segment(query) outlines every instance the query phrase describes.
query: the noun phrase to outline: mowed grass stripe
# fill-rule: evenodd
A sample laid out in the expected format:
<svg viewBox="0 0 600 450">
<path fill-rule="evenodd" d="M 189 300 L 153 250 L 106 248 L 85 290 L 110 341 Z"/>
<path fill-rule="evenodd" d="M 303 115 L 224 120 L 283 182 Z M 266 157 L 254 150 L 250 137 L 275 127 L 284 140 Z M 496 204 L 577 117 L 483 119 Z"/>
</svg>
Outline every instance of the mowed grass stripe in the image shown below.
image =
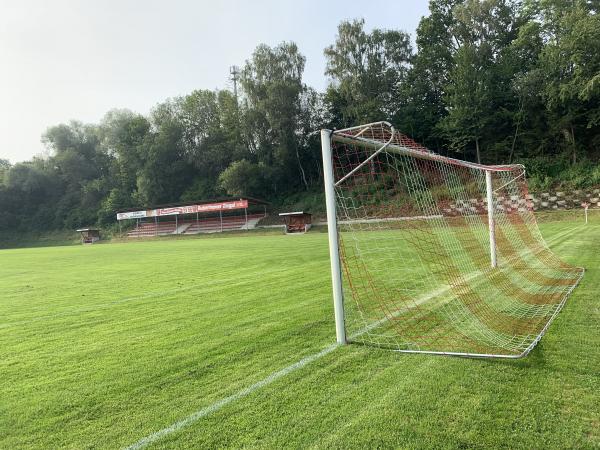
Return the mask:
<svg viewBox="0 0 600 450">
<path fill-rule="evenodd" d="M 227 278 L 215 279 L 207 281 L 201 280 L 197 281 L 201 284 L 202 298 L 198 298 L 199 287 L 196 282 L 189 286 L 116 299 L 105 303 L 93 303 L 84 307 L 77 305 L 55 314 L 43 316 L 38 316 L 25 320 L 17 320 L 13 317 L 11 321 L 0 325 L 0 329 L 12 326 L 21 326 L 33 322 L 65 317 L 76 317 L 78 321 L 82 320 L 88 312 L 92 313 L 107 308 L 130 308 L 124 303 L 135 302 L 142 302 L 144 307 L 150 304 L 162 301 L 171 298 L 185 298 L 192 296 L 202 302 L 208 308 L 207 313 L 215 306 L 208 301 L 211 296 L 228 291 L 235 291 L 232 299 L 242 305 L 256 300 L 252 297 L 257 289 L 255 274 L 245 274 L 231 273 L 235 278 L 234 282 Z M 289 270 L 280 269 L 266 272 L 261 277 L 261 291 L 268 292 L 275 290 L 284 291 L 288 290 L 288 286 L 281 283 L 282 278 L 291 285 L 294 292 L 289 294 L 299 298 L 311 291 L 298 291 L 298 287 L 302 288 L 311 289 L 327 280 L 326 275 L 323 276 L 323 280 L 308 279 L 301 273 L 289 275 Z M 305 270 L 320 270 L 320 264 L 306 264 Z M 224 309 L 228 307 L 220 305 L 216 307 Z"/>
<path fill-rule="evenodd" d="M 329 310 L 323 315 L 323 306 L 330 307 L 329 303 L 317 299 L 319 279 L 310 273 L 315 257 L 314 250 L 304 258 L 310 263 L 301 266 L 308 271 L 297 272 L 296 268 L 280 264 L 264 262 L 271 256 L 267 248 L 257 257 L 251 252 L 245 256 L 247 261 L 258 260 L 261 266 L 270 265 L 274 279 L 262 283 L 256 272 L 243 283 L 242 289 L 233 278 L 211 293 L 215 302 L 200 302 L 192 294 L 182 297 L 177 296 L 124 309 L 103 311 L 104 316 L 97 317 L 98 323 L 80 325 L 74 316 L 71 330 L 51 326 L 52 322 L 34 324 L 33 334 L 20 345 L 13 345 L 15 360 L 3 359 L 3 364 L 14 365 L 14 381 L 24 373 L 34 373 L 41 365 L 50 375 L 65 372 L 66 377 L 53 385 L 54 377 L 42 380 L 58 395 L 48 399 L 50 404 L 61 404 L 62 384 L 74 384 L 74 390 L 81 389 L 81 396 L 89 396 L 98 383 L 105 381 L 109 389 L 107 396 L 116 395 L 121 387 L 123 396 L 156 390 L 157 386 L 164 397 L 157 401 L 157 409 L 164 407 L 167 398 L 184 398 L 175 386 L 175 392 L 167 390 L 170 384 L 182 384 L 181 372 L 190 365 L 197 365 L 184 382 L 200 378 L 203 390 L 189 401 L 194 401 L 195 406 L 204 401 L 208 403 L 270 373 L 277 364 L 296 361 L 303 352 L 309 353 L 321 345 L 309 345 L 311 336 L 324 342 L 330 320 Z M 67 374 L 79 375 L 87 369 L 79 363 L 90 360 L 100 369 L 96 375 L 90 371 L 87 381 L 70 378 Z M 289 257 L 290 242 L 282 239 L 272 254 L 288 252 L 284 259 Z M 154 367 L 144 367 L 143 361 L 130 360 L 129 354 L 146 357 Z M 124 380 L 106 380 L 106 375 L 112 372 Z M 29 367 L 23 367 L 23 354 L 30 354 Z M 223 311 L 217 316 L 212 316 L 209 309 L 213 307 Z M 199 297 L 203 296 L 203 283 L 197 287 Z M 310 319 L 315 310 L 321 316 L 318 320 Z M 328 296 L 327 285 L 322 285 L 323 294 Z M 15 334 L 6 334 L 7 343 Z M 123 419 L 127 419 L 128 413 L 125 406 Z M 322 263 L 326 264 L 326 247 Z M 118 406 L 114 415 L 119 418 Z M 324 332 L 315 332 L 320 326 Z M 228 251 L 225 244 L 221 251 Z M 41 333 L 40 339 L 32 339 Z M 176 375 L 168 377 L 170 371 Z"/>
<path fill-rule="evenodd" d="M 276 243 L 280 253 L 271 253 L 254 243 L 242 254 L 239 249 L 216 246 L 221 240 L 199 240 L 191 240 L 184 247 L 179 240 L 174 242 L 162 241 L 131 244 L 145 251 L 129 252 L 125 246 L 115 245 L 119 251 L 108 248 L 114 246 L 99 246 L 97 252 L 91 253 L 92 249 L 88 247 L 71 247 L 72 253 L 48 258 L 49 248 L 21 250 L 28 253 L 27 258 L 9 258 L 2 266 L 12 270 L 1 270 L 5 284 L 5 299 L 0 308 L 10 306 L 10 313 L 26 311 L 33 312 L 47 309 L 46 294 L 53 288 L 52 305 L 57 308 L 63 305 L 71 308 L 81 305 L 88 305 L 105 298 L 107 293 L 120 296 L 127 296 L 127 290 L 133 288 L 144 294 L 154 291 L 159 294 L 165 286 L 169 289 L 180 288 L 184 285 L 189 286 L 191 279 L 203 283 L 213 280 L 230 281 L 248 274 L 255 279 L 257 273 L 268 272 L 287 265 L 291 241 Z M 73 271 L 56 269 L 71 259 L 80 260 Z M 17 272 L 19 276 L 15 287 L 11 289 L 11 276 L 3 272 Z M 294 247 L 299 253 L 300 262 L 307 258 L 309 253 L 302 255 L 302 246 Z M 21 264 L 35 269 L 29 273 L 19 272 Z M 166 254 L 162 248 L 170 244 L 180 244 L 171 248 L 171 254 Z M 267 246 L 271 237 L 264 237 Z M 153 253 L 153 247 L 157 247 L 158 255 Z M 17 301 L 19 308 L 15 311 L 13 307 Z M 41 261 L 33 262 L 39 256 Z M 238 241 L 245 238 L 234 238 Z M 45 284 L 40 286 L 38 281 Z M 38 295 L 39 288 L 42 295 Z M 239 243 L 235 246 L 244 246 Z"/>
<path fill-rule="evenodd" d="M 455 358 L 434 358 L 422 355 L 391 357 L 389 352 L 354 346 L 344 348 L 310 366 L 282 381 L 236 404 L 231 404 L 213 416 L 204 418 L 196 425 L 164 439 L 152 448 L 195 447 L 218 445 L 224 447 L 256 446 L 262 448 L 300 447 L 317 448 L 387 448 L 400 447 L 417 448 L 477 446 L 520 448 L 596 447 L 600 442 L 597 411 L 600 361 L 597 349 L 600 337 L 593 324 L 600 318 L 597 311 L 589 318 L 584 298 L 600 277 L 596 270 L 564 308 L 586 323 L 587 345 L 574 344 L 570 337 L 574 330 L 567 318 L 560 315 L 538 347 L 528 358 L 516 361 L 467 360 Z M 600 234 L 600 228 L 585 230 L 586 239 L 581 239 L 582 245 L 561 244 L 570 248 L 564 255 L 574 264 L 592 261 L 599 245 L 587 248 Z M 570 345 L 560 348 L 546 343 L 562 339 L 570 340 Z M 564 365 L 564 372 L 555 365 Z"/>
<path fill-rule="evenodd" d="M 77 313 L 0 330 L 0 350 L 15 356 L 0 360 L 0 376 L 11 375 L 0 391 L 0 448 L 113 448 L 127 445 L 264 379 L 270 374 L 322 349 L 332 338 L 333 321 L 329 287 L 326 235 L 311 234 L 298 238 L 262 236 L 135 243 L 137 258 L 132 260 L 128 245 L 108 245 L 85 249 L 71 248 L 79 263 L 66 265 L 81 280 L 80 263 L 95 260 L 101 269 L 94 285 L 97 290 L 91 305 L 74 296 L 75 306 L 68 303 L 68 292 L 77 292 L 76 284 L 60 289 L 71 278 L 53 267 L 74 256 L 66 250 L 45 255 L 35 276 L 42 282 L 47 279 L 57 301 L 51 296 L 25 304 L 0 294 L 0 307 L 17 317 L 24 309 L 41 307 L 35 314 Z M 587 287 L 588 275 L 535 352 L 515 365 L 402 355 L 354 345 L 336 351 L 260 389 L 187 427 L 153 443 L 156 448 L 239 447 L 286 447 L 423 446 L 482 445 L 496 442 L 563 445 L 572 443 L 590 446 L 598 442 L 590 411 L 597 396 L 593 348 L 600 344 L 589 323 L 595 319 L 575 301 L 580 289 Z M 172 279 L 182 282 L 206 279 L 206 294 L 200 282 L 194 297 L 193 290 L 108 306 L 116 290 L 120 295 L 134 289 L 164 289 Z M 592 227 L 577 235 L 582 244 L 559 246 L 559 251 L 569 250 L 569 262 L 588 266 L 599 232 Z M 10 271 L 0 251 L 0 273 L 11 272 L 13 286 L 27 283 L 27 267 L 36 257 L 10 258 Z M 222 290 L 208 285 L 233 271 L 248 272 L 243 283 Z M 559 340 L 550 345 L 572 303 L 580 307 L 573 313 L 579 320 L 575 328 L 567 327 Z M 574 227 L 568 224 L 551 224 L 542 231 L 548 236 Z M 123 284 L 114 286 L 118 276 L 110 267 L 124 267 Z M 273 277 L 265 289 L 253 271 Z M 540 426 L 542 421 L 566 423 L 565 427 Z M 104 305 L 95 311 L 79 312 L 74 309 Z M 108 279 L 106 295 L 100 295 L 103 278 Z M 148 282 L 154 270 L 156 283 Z M 162 258 L 171 264 L 156 265 Z M 570 391 L 561 397 L 561 386 Z M 63 337 L 64 326 L 71 328 Z M 532 359 L 541 352 L 542 360 Z"/>
<path fill-rule="evenodd" d="M 320 352 L 310 356 L 280 371 L 276 372 L 260 382 L 242 390 L 235 394 L 219 401 L 210 406 L 197 411 L 185 418 L 163 429 L 153 433 L 128 447 L 130 450 L 142 448 L 170 434 L 175 433 L 201 419 L 211 414 L 228 405 L 232 402 L 243 398 L 251 394 L 258 389 L 265 387 L 285 375 L 289 375 L 293 371 L 304 368 L 308 364 L 331 353 L 337 347 L 333 346 L 329 346 Z M 554 236 L 549 242 L 556 240 L 571 232 L 576 231 L 573 229 L 568 229 Z M 422 301 L 427 301 L 435 295 L 435 292 L 430 295 L 425 294 Z M 358 335 L 369 331 L 370 327 L 366 327 L 355 334 Z M 334 440 L 336 435 L 340 433 L 340 430 L 334 434 L 329 434 L 329 441 Z M 360 416 L 354 417 L 352 421 L 345 425 L 346 427 L 357 421 Z M 422 366 L 430 365 L 427 363 Z"/>
</svg>

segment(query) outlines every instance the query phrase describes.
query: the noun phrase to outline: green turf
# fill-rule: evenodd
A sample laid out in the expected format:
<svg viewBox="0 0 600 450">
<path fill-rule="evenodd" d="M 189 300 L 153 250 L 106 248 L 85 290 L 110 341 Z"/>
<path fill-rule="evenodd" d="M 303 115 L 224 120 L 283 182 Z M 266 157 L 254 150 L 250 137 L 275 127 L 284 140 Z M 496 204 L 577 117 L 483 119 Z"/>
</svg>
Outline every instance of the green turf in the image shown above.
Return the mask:
<svg viewBox="0 0 600 450">
<path fill-rule="evenodd" d="M 275 372 L 327 347 L 333 340 L 332 306 L 330 297 L 327 237 L 323 232 L 301 236 L 260 235 L 149 241 L 88 246 L 0 250 L 0 448 L 118 448 L 127 446 L 261 380 Z M 600 446 L 600 307 L 597 287 L 600 282 L 600 224 L 593 223 L 553 242 L 551 247 L 568 262 L 587 268 L 586 276 L 539 345 L 527 358 L 518 361 L 476 360 L 402 354 L 360 345 L 344 346 L 153 443 L 149 448 L 188 448 L 257 447 L 261 448 L 486 447 L 555 448 Z M 548 240 L 576 224 L 565 221 L 551 221 L 541 226 Z"/>
</svg>

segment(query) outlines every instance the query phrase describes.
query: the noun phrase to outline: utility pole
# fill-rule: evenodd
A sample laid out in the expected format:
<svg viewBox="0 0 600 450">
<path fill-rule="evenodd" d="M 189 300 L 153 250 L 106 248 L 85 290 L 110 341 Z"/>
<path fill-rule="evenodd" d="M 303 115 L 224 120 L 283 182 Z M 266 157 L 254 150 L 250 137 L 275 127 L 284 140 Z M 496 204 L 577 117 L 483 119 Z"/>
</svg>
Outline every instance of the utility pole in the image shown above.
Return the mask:
<svg viewBox="0 0 600 450">
<path fill-rule="evenodd" d="M 240 125 L 239 108 L 238 93 L 237 86 L 240 73 L 239 67 L 235 65 L 230 66 L 230 78 L 233 84 L 233 90 L 235 101 L 235 119 L 237 123 L 238 127 L 236 127 L 236 133 L 238 137 L 238 141 L 241 142 L 241 137 L 239 123 Z"/>
<path fill-rule="evenodd" d="M 236 107 L 238 104 L 238 96 L 237 85 L 239 74 L 239 67 L 234 65 L 230 67 L 230 73 L 231 79 L 233 83 L 233 91 L 236 102 Z"/>
</svg>

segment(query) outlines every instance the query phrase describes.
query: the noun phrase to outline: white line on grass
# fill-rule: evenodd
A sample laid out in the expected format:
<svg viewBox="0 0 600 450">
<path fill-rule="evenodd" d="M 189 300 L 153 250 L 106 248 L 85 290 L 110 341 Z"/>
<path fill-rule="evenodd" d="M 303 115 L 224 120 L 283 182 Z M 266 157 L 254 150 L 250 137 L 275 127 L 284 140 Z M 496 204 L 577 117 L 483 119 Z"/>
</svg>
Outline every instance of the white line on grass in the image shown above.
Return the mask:
<svg viewBox="0 0 600 450">
<path fill-rule="evenodd" d="M 199 410 L 185 418 L 171 425 L 145 437 L 128 447 L 127 450 L 134 450 L 142 448 L 166 435 L 173 433 L 212 413 L 220 409 L 230 403 L 246 396 L 259 389 L 296 370 L 301 368 L 318 359 L 330 353 L 338 347 L 337 343 L 329 346 L 317 353 L 308 356 L 293 364 L 273 373 L 260 381 L 249 386 L 204 408 Z"/>
<path fill-rule="evenodd" d="M 257 390 L 270 384 L 296 370 L 300 369 L 313 362 L 331 353 L 340 346 L 336 343 L 330 345 L 319 352 L 308 356 L 302 359 L 297 362 L 271 374 L 265 378 L 229 396 L 217 401 L 210 405 L 199 410 L 163 429 L 144 437 L 135 443 L 127 447 L 126 450 L 136 450 L 141 449 L 165 436 L 178 431 L 211 414 L 219 410 L 229 404 L 251 394 Z M 423 303 L 442 294 L 449 289 L 449 287 L 441 288 L 422 296 L 413 302 L 415 306 Z M 381 319 L 381 320 L 371 324 L 358 331 L 348 338 L 351 340 L 370 331 L 385 322 L 388 319 Z M 557 234 L 545 242 L 549 243 L 553 242 L 578 229 L 579 227 Z M 474 278 L 482 274 L 481 272 L 475 272 L 469 279 Z M 404 308 L 395 313 L 398 314 L 403 313 Z"/>
<path fill-rule="evenodd" d="M 230 403 L 246 396 L 261 388 L 298 369 L 302 368 L 310 363 L 327 355 L 340 346 L 336 343 L 325 348 L 319 352 L 308 356 L 295 363 L 290 365 L 243 389 L 210 405 L 195 412 L 183 419 L 169 426 L 147 436 L 126 448 L 126 450 L 136 450 L 144 447 L 167 435 L 175 432 L 220 409 Z M 425 295 L 414 301 L 414 305 L 419 305 L 440 295 L 449 289 L 447 286 L 436 290 Z M 363 328 L 350 336 L 350 340 L 370 331 L 389 319 L 384 318 Z M 404 308 L 397 311 L 394 315 L 398 315 L 409 309 Z M 473 277 L 482 273 L 477 272 Z"/>
</svg>

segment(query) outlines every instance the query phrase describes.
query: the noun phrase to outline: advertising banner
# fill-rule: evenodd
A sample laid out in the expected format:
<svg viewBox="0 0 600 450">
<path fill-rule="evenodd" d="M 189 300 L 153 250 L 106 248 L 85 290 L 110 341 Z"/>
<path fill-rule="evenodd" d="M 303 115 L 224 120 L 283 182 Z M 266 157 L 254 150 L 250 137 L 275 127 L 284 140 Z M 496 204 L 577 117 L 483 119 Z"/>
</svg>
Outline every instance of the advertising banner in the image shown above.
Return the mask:
<svg viewBox="0 0 600 450">
<path fill-rule="evenodd" d="M 206 212 L 213 212 L 226 210 L 243 209 L 248 207 L 248 200 L 236 200 L 236 201 L 191 205 L 178 207 L 162 208 L 154 210 L 152 215 L 161 216 L 187 214 Z"/>
<path fill-rule="evenodd" d="M 162 208 L 151 210 L 117 213 L 117 220 L 133 219 L 137 218 L 166 216 L 197 213 L 208 212 L 215 212 L 228 210 L 243 209 L 248 207 L 248 200 L 236 200 L 234 201 L 230 201 L 213 203 L 190 205 L 174 207 Z"/>
<path fill-rule="evenodd" d="M 144 211 L 138 211 L 119 213 L 117 215 L 117 220 L 131 219 L 148 217 L 150 211 L 142 210 Z"/>
</svg>

